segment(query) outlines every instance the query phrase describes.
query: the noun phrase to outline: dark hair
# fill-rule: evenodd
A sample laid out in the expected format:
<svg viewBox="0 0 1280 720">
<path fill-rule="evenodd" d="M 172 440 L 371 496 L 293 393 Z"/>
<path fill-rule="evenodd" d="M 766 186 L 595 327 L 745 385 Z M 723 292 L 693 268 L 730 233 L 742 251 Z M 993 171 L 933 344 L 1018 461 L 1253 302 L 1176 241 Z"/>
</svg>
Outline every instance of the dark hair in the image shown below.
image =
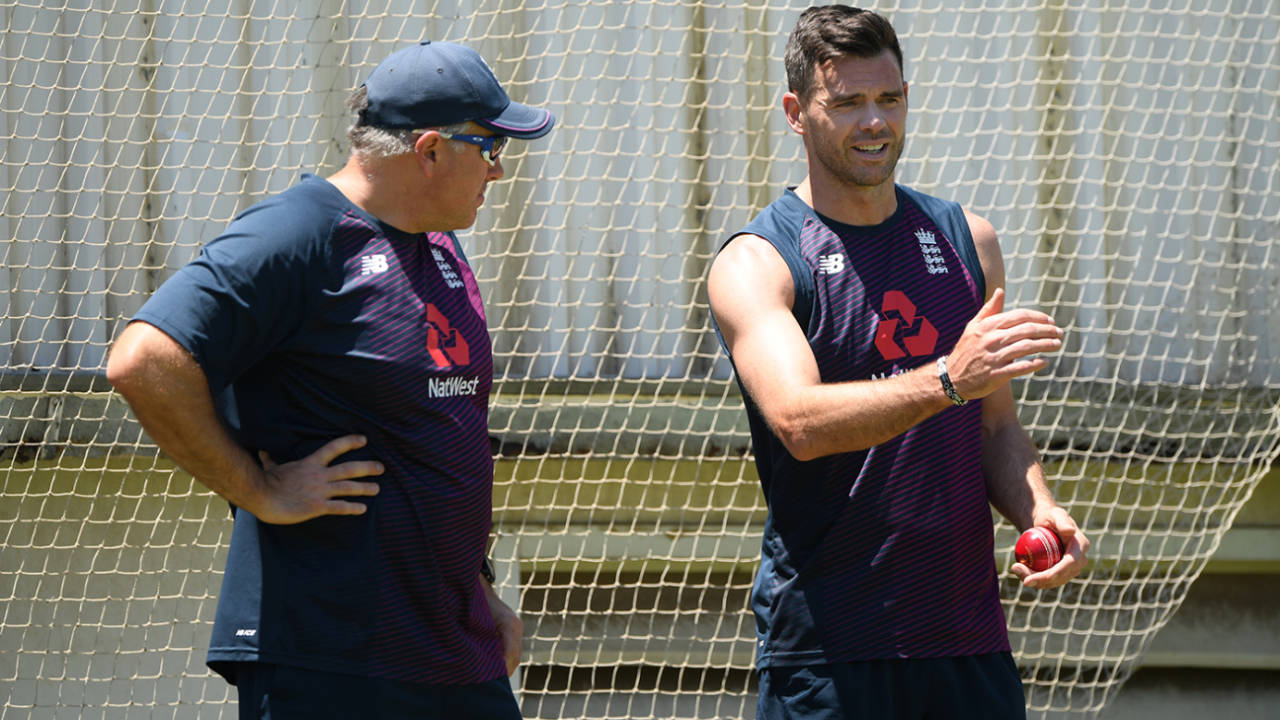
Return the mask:
<svg viewBox="0 0 1280 720">
<path fill-rule="evenodd" d="M 804 99 L 813 88 L 815 68 L 822 63 L 846 55 L 863 58 L 876 57 L 886 50 L 892 51 L 901 71 L 903 67 L 903 55 L 896 33 L 888 20 L 874 11 L 841 5 L 830 5 L 810 8 L 803 12 L 788 39 L 785 55 L 785 65 L 790 91 Z"/>
</svg>

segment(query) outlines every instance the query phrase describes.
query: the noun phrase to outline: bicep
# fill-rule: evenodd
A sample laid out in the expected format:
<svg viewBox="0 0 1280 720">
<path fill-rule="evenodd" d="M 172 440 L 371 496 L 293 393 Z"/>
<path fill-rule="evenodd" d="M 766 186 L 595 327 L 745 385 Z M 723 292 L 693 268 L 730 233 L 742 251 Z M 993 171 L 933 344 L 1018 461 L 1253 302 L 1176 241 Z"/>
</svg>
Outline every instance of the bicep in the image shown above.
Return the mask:
<svg viewBox="0 0 1280 720">
<path fill-rule="evenodd" d="M 984 445 L 984 453 L 990 449 L 997 453 L 1002 452 L 1000 447 L 988 448 L 999 438 L 1005 437 L 1004 431 L 1011 427 L 1021 428 L 1021 424 L 1016 411 L 1016 406 L 1010 385 L 1006 384 L 982 399 L 982 406 L 981 423 Z"/>
<path fill-rule="evenodd" d="M 157 442 L 163 437 L 167 438 L 178 426 L 201 419 L 208 423 L 214 421 L 213 402 L 205 373 L 187 349 L 159 328 L 143 321 L 135 321 L 127 325 L 113 345 L 107 363 L 107 378 L 131 407 L 139 420 Z"/>
<path fill-rule="evenodd" d="M 186 380 L 193 379 L 205 382 L 203 371 L 192 355 L 185 347 L 163 330 L 145 321 L 133 321 L 128 324 L 113 344 L 108 358 L 107 373 L 109 381 L 118 388 L 128 388 L 140 391 L 162 389 L 156 384 L 174 380 Z"/>
<path fill-rule="evenodd" d="M 986 299 L 990 299 L 995 290 L 1005 286 L 1005 272 L 1002 253 L 994 227 L 984 218 L 966 211 L 965 215 L 983 273 L 986 287 Z"/>
<path fill-rule="evenodd" d="M 729 244 L 715 260 L 708 281 L 711 308 L 743 385 L 768 419 L 774 406 L 792 396 L 796 387 L 820 383 L 820 373 L 804 332 L 793 315 L 794 289 L 789 269 L 778 253 L 765 240 L 752 236 L 741 236 Z"/>
<path fill-rule="evenodd" d="M 1010 385 L 1006 383 L 983 399 L 982 417 L 981 421 L 984 441 L 984 454 L 989 452 L 1000 453 L 1008 451 L 1002 445 L 1009 441 L 1020 442 L 1020 438 L 1025 438 L 1016 410 L 1016 405 Z M 997 290 L 1005 287 L 1006 279 L 1002 253 L 994 228 L 988 220 L 965 211 L 966 216 L 986 281 L 987 300 Z M 1010 428 L 1016 432 L 1007 433 Z"/>
</svg>

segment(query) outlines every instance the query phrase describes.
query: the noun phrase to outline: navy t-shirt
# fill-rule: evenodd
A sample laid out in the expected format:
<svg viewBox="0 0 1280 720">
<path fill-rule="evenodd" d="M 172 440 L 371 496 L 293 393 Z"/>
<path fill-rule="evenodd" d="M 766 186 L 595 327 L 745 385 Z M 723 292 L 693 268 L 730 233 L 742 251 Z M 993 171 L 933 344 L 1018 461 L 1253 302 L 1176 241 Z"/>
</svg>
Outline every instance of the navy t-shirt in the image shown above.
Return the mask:
<svg viewBox="0 0 1280 720">
<path fill-rule="evenodd" d="M 223 419 L 239 442 L 254 455 L 265 449 L 277 464 L 300 459 L 338 436 L 355 433 L 369 437 L 367 446 L 335 460 L 376 459 L 386 465 L 377 497 L 358 499 L 370 508 L 361 516 L 328 516 L 293 525 L 262 524 L 249 512 L 238 510 L 208 657 L 210 666 L 234 681 L 234 662 L 259 661 L 411 682 L 469 684 L 505 676 L 505 663 L 478 573 L 490 533 L 493 467 L 487 432 L 487 406 L 492 377 L 491 347 L 478 287 L 452 233 L 406 234 L 361 211 L 328 181 L 307 174 L 298 185 L 248 209 L 155 293 L 134 318 L 158 327 L 190 351 L 204 370 Z"/>
</svg>

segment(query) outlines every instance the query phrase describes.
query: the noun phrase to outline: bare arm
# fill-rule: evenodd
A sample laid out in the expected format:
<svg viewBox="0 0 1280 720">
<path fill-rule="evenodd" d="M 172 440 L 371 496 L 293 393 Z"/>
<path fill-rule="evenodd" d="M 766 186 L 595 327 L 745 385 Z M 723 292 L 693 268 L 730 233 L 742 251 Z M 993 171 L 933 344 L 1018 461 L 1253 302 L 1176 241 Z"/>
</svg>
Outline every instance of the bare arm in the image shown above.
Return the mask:
<svg viewBox="0 0 1280 720">
<path fill-rule="evenodd" d="M 503 646 L 504 657 L 508 675 L 514 673 L 519 664 L 522 654 L 523 624 L 516 612 L 500 599 L 495 589 L 483 576 L 480 580 L 487 603 L 496 626 Z"/>
<path fill-rule="evenodd" d="M 794 291 L 790 273 L 781 257 L 765 240 L 748 234 L 735 239 L 717 256 L 708 279 L 711 306 L 742 381 L 768 423 L 794 457 L 805 460 L 839 452 L 870 447 L 891 438 L 946 407 L 950 403 L 937 385 L 937 378 L 916 371 L 881 381 L 822 384 L 816 361 L 803 332 L 791 313 Z"/>
<path fill-rule="evenodd" d="M 1050 588 L 1064 584 L 1081 572 L 1087 563 L 1089 541 L 1064 508 L 1058 506 L 1047 485 L 1037 451 L 1018 419 L 1012 391 L 1007 382 L 984 398 L 982 413 L 982 465 L 990 503 L 1021 532 L 1033 526 L 1043 526 L 1054 530 L 1065 544 L 1063 561 L 1045 571 L 1036 574 L 1022 564 L 1015 564 L 1011 570 L 1029 587 Z M 969 214 L 970 227 L 984 272 L 989 295 L 1004 291 L 1005 277 L 1002 256 L 994 229 L 985 219 Z"/>
<path fill-rule="evenodd" d="M 328 465 L 340 455 L 365 444 L 365 438 L 353 435 L 337 438 L 306 458 L 278 466 L 263 454 L 261 467 L 234 439 L 216 414 L 205 374 L 187 350 L 155 326 L 136 321 L 127 326 L 111 349 L 106 377 L 123 396 L 148 434 L 169 457 L 207 487 L 265 522 L 292 523 L 327 514 L 362 514 L 366 505 L 337 498 L 345 496 L 369 496 L 377 493 L 378 485 L 351 479 L 382 473 L 380 462 L 358 461 Z"/>
<path fill-rule="evenodd" d="M 824 384 L 803 332 L 791 313 L 795 293 L 789 271 L 779 254 L 764 239 L 747 234 L 732 241 L 716 258 L 708 280 L 711 306 L 741 379 L 766 421 L 794 457 L 802 460 L 863 449 L 885 442 L 952 405 L 941 387 L 933 364 L 881 380 Z M 1060 348 L 1060 333 L 1048 316 L 1032 310 L 1003 311 L 1003 289 L 999 289 L 966 328 L 950 358 L 949 373 L 963 398 L 983 398 L 1018 376 L 1032 373 L 1047 364 L 1041 359 L 1022 359 L 1026 356 Z"/>
</svg>

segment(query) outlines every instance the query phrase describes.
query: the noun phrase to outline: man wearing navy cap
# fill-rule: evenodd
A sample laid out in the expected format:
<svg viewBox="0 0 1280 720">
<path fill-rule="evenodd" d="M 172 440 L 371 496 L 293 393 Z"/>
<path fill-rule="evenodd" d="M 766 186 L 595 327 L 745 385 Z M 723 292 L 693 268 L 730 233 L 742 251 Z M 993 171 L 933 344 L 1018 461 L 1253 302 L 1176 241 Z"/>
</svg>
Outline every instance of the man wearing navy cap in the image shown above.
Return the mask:
<svg viewBox="0 0 1280 720">
<path fill-rule="evenodd" d="M 520 718 L 507 677 L 519 663 L 522 623 L 496 596 L 484 554 L 490 531 L 493 470 L 486 415 L 494 364 L 479 288 L 453 231 L 472 226 L 488 184 L 503 176 L 500 154 L 509 138 L 540 138 L 553 128 L 552 114 L 511 101 L 479 54 L 458 44 L 425 42 L 396 52 L 379 65 L 349 100 L 357 119 L 348 134 L 353 148 L 346 166 L 326 179 L 306 174 L 296 186 L 249 208 L 152 296 L 114 343 L 106 372 L 155 443 L 190 474 L 232 503 L 235 522 L 207 663 L 239 688 L 241 718 Z"/>
</svg>

